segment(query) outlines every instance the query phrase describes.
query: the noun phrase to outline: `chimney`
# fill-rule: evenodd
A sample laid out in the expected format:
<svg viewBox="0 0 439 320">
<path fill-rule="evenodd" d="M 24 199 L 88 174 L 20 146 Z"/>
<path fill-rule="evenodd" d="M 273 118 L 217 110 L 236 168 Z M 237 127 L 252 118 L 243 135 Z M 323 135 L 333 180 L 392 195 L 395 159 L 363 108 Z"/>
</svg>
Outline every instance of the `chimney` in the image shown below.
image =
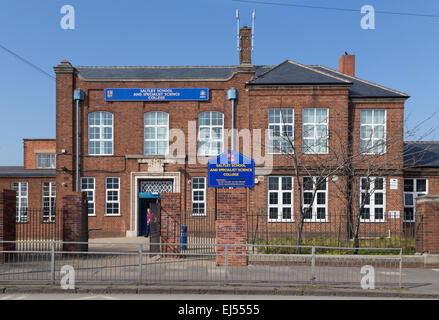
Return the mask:
<svg viewBox="0 0 439 320">
<path fill-rule="evenodd" d="M 344 54 L 339 60 L 339 71 L 350 76 L 355 77 L 355 55 Z"/>
<path fill-rule="evenodd" d="M 240 51 L 239 49 L 240 55 L 240 65 L 251 65 L 251 28 L 249 27 L 242 27 L 241 29 L 240 27 L 239 39 Z"/>
</svg>

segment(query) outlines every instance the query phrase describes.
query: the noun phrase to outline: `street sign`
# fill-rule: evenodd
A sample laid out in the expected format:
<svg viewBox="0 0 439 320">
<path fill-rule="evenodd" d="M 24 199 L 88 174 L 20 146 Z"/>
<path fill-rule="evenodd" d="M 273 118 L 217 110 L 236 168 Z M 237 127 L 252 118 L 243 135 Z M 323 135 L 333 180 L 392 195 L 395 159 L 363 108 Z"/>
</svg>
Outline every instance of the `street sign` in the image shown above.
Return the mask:
<svg viewBox="0 0 439 320">
<path fill-rule="evenodd" d="M 208 161 L 208 186 L 221 188 L 232 187 L 255 187 L 255 163 L 253 159 L 247 157 L 236 151 L 227 151 Z"/>
<path fill-rule="evenodd" d="M 106 88 L 104 91 L 104 99 L 107 101 L 205 101 L 209 100 L 209 88 Z"/>
</svg>

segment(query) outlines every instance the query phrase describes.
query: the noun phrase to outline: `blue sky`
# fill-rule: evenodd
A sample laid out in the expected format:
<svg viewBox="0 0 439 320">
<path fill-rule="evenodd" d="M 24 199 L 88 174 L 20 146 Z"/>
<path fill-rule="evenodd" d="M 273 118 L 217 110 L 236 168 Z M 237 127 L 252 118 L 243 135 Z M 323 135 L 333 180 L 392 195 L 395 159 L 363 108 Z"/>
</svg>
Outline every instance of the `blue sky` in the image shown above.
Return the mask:
<svg viewBox="0 0 439 320">
<path fill-rule="evenodd" d="M 406 0 L 333 0 L 264 0 L 270 2 L 359 9 L 355 12 L 313 9 L 239 2 L 228 0 L 162 0 L 158 1 L 140 0 L 111 1 L 95 0 L 57 0 L 35 1 L 14 0 L 0 2 L 0 43 L 54 76 L 53 67 L 66 58 L 74 65 L 234 65 L 238 63 L 238 53 L 236 49 L 236 29 L 235 10 L 240 9 L 241 26 L 251 25 L 251 10 L 256 9 L 254 64 L 277 64 L 289 58 L 304 64 L 319 64 L 338 69 L 338 58 L 346 51 L 356 55 L 356 74 L 360 77 L 409 94 L 411 98 L 406 102 L 407 126 L 411 127 L 430 116 L 439 108 L 439 90 L 438 86 L 439 18 L 375 14 L 375 30 L 363 30 L 360 26 L 361 15 L 360 10 L 363 5 L 373 5 L 376 11 L 387 11 L 439 15 L 439 1 L 431 0 L 416 1 Z M 35 70 L 0 48 L 0 165 L 23 165 L 23 138 L 55 138 L 55 82 L 49 77 Z M 75 9 L 75 30 L 64 30 L 59 26 L 62 15 L 59 11 L 63 5 L 72 5 Z M 439 123 L 439 115 L 435 115 L 422 128 L 429 127 Z M 439 130 L 437 129 L 429 139 L 439 139 Z"/>
</svg>

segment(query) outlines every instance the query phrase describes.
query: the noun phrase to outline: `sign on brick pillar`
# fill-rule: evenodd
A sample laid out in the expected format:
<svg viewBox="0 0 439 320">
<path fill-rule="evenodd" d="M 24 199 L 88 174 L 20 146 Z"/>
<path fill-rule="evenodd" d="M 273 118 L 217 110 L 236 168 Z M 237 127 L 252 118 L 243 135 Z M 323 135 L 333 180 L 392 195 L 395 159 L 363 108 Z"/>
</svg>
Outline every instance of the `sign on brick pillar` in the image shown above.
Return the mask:
<svg viewBox="0 0 439 320">
<path fill-rule="evenodd" d="M 3 241 L 16 241 L 16 192 L 12 190 L 4 190 L 0 193 L 0 264 L 7 262 L 9 255 L 5 253 L 1 253 L 3 251 L 11 251 L 15 250 L 15 243 L 4 243 Z"/>
<path fill-rule="evenodd" d="M 228 266 L 246 266 L 248 262 L 246 254 L 247 228 L 247 190 L 242 188 L 230 189 L 217 188 L 217 208 L 216 231 L 216 244 L 228 244 L 228 253 L 225 246 L 217 246 L 216 250 L 217 256 L 216 261 L 220 266 L 224 266 L 226 261 L 226 252 L 227 254 Z"/>
<path fill-rule="evenodd" d="M 88 242 L 88 223 L 87 200 L 86 192 L 74 192 L 65 195 L 63 198 L 63 242 Z M 63 251 L 88 251 L 88 244 L 84 243 L 80 244 L 76 243 L 63 243 Z"/>
<path fill-rule="evenodd" d="M 416 199 L 416 252 L 420 253 L 439 254 L 439 195 L 425 195 Z"/>
<path fill-rule="evenodd" d="M 160 210 L 160 219 L 161 217 L 160 226 L 160 242 L 163 244 L 175 244 L 180 243 L 179 231 L 180 227 L 180 193 L 161 193 Z M 160 251 L 164 253 L 170 252 L 175 253 L 179 253 L 181 248 L 177 245 L 162 245 Z"/>
</svg>

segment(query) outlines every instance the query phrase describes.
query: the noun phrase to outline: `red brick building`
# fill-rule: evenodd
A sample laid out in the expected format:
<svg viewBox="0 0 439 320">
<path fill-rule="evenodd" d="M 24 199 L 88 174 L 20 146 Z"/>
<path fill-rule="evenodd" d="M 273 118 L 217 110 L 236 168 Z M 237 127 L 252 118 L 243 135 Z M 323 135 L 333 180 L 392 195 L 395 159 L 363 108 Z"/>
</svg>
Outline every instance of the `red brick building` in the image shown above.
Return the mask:
<svg viewBox="0 0 439 320">
<path fill-rule="evenodd" d="M 256 160 L 256 186 L 245 190 L 247 198 L 247 212 L 263 212 L 266 219 L 263 223 L 282 224 L 297 221 L 300 198 L 294 163 L 291 156 L 292 148 L 300 155 L 299 174 L 304 183 L 303 204 L 309 206 L 305 221 L 309 228 L 333 223 L 335 215 L 340 215 L 346 207 L 342 191 L 348 179 L 339 173 L 327 176 L 326 183 L 317 185 L 313 177 L 326 168 L 333 168 L 350 156 L 355 155 L 354 179 L 347 185 L 359 195 L 372 187 L 375 191 L 362 210 L 362 218 L 371 224 L 386 227 L 387 220 L 415 217 L 410 207 L 410 181 L 413 177 L 428 179 L 429 191 L 423 187 L 424 181 L 420 181 L 418 193 L 429 192 L 437 182 L 438 164 L 431 162 L 429 174 L 414 168 L 405 181 L 404 144 L 404 103 L 409 97 L 404 93 L 360 79 L 355 74 L 355 55 L 342 55 L 339 70 L 317 65 L 306 66 L 291 60 L 275 65 L 254 66 L 251 60 L 250 29 L 245 27 L 240 30 L 240 63 L 236 66 L 134 67 L 102 67 L 72 66 L 67 60 L 54 67 L 56 75 L 56 153 L 56 191 L 60 200 L 65 193 L 79 189 L 89 194 L 89 227 L 98 229 L 91 237 L 140 236 L 144 225 L 140 214 L 157 193 L 174 192 L 180 195 L 180 210 L 192 217 L 207 217 L 215 212 L 216 190 L 207 186 L 207 159 L 231 149 L 231 135 L 226 131 L 232 128 L 231 102 L 226 93 L 233 87 L 238 93 L 235 108 L 236 150 Z M 113 90 L 128 88 L 147 90 L 177 88 L 208 88 L 208 99 L 121 101 L 112 101 Z M 0 174 L 0 185 L 5 188 L 22 176 L 6 177 Z M 25 157 L 25 165 L 20 174 L 30 171 L 36 160 L 34 156 Z M 360 182 L 372 165 L 375 171 L 367 185 Z M 44 176 L 29 184 L 29 188 L 45 182 L 49 176 Z M 75 100 L 74 91 L 80 89 L 84 94 L 83 99 Z M 55 169 L 46 171 L 54 181 Z M 44 148 L 35 141 L 34 150 Z M 269 135 L 268 128 L 277 134 Z M 410 164 L 416 168 L 417 161 Z"/>
</svg>

